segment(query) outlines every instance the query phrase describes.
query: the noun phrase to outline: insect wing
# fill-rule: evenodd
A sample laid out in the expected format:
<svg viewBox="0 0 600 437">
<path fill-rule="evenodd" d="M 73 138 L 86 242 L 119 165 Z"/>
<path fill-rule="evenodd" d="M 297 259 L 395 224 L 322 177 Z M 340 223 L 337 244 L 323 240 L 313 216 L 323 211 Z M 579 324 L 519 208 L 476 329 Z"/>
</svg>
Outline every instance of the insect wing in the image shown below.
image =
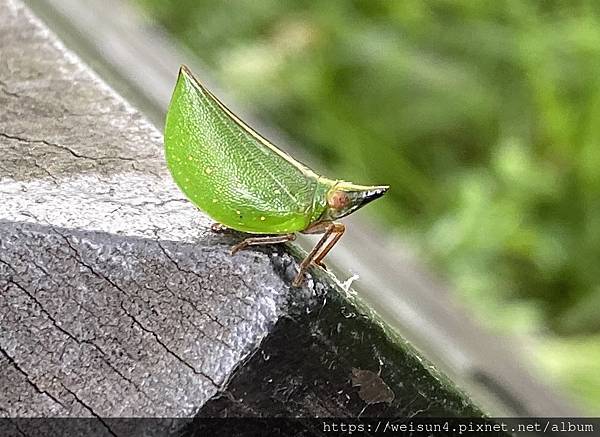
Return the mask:
<svg viewBox="0 0 600 437">
<path fill-rule="evenodd" d="M 169 109 L 165 130 L 165 143 L 167 162 L 176 182 L 191 201 L 221 223 L 240 230 L 260 232 L 277 232 L 302 230 L 308 223 L 318 176 L 274 146 L 244 123 L 198 82 L 186 68 L 182 67 Z"/>
</svg>

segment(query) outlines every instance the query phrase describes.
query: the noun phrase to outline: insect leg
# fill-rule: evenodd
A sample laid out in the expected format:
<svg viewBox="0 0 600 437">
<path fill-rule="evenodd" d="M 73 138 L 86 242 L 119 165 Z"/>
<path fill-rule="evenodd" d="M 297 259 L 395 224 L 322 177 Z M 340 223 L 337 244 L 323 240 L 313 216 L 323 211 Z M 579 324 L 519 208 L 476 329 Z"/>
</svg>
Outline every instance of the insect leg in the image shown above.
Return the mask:
<svg viewBox="0 0 600 437">
<path fill-rule="evenodd" d="M 331 225 L 333 228 L 332 233 L 333 237 L 323 248 L 318 255 L 314 257 L 313 263 L 322 267 L 325 268 L 324 264 L 322 262 L 323 259 L 333 247 L 339 240 L 345 232 L 345 226 L 340 223 L 334 223 Z"/>
<path fill-rule="evenodd" d="M 212 223 L 210 228 L 212 232 L 220 233 L 225 232 L 229 230 L 229 228 L 222 224 L 217 222 L 213 223 Z"/>
<path fill-rule="evenodd" d="M 291 241 L 295 240 L 296 236 L 295 234 L 286 234 L 282 235 L 273 235 L 257 237 L 251 237 L 246 239 L 232 247 L 231 252 L 232 255 L 241 250 L 249 246 L 264 245 L 280 243 Z"/>
<path fill-rule="evenodd" d="M 305 272 L 313 261 L 318 258 L 320 261 L 339 239 L 343 233 L 345 229 L 344 225 L 337 223 L 331 223 L 326 229 L 323 236 L 311 251 L 301 263 L 298 273 L 291 284 L 296 287 L 300 285 L 302 282 Z M 332 234 L 336 234 L 330 243 L 325 246 L 322 256 L 319 252 Z"/>
<path fill-rule="evenodd" d="M 303 280 L 305 271 L 307 270 L 310 265 L 312 260 L 328 238 L 331 233 L 329 226 L 323 236 L 317 243 L 310 252 L 300 264 L 299 270 L 292 283 L 293 286 L 296 287 L 300 286 Z"/>
</svg>

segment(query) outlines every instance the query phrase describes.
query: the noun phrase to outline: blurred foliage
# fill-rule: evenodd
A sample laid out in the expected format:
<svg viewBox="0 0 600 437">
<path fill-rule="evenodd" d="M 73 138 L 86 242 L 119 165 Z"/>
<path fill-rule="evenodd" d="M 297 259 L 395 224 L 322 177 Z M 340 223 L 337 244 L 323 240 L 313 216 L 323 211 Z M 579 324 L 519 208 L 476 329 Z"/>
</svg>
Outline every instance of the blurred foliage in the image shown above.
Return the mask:
<svg viewBox="0 0 600 437">
<path fill-rule="evenodd" d="M 497 328 L 512 334 L 546 336 L 565 348 L 539 347 L 539 353 L 554 364 L 563 350 L 562 366 L 548 365 L 589 406 L 600 407 L 600 390 L 590 395 L 591 379 L 600 386 L 600 120 L 600 1 L 455 1 L 434 0 L 316 2 L 283 0 L 216 2 L 205 0 L 137 0 L 156 20 L 196 52 L 243 104 L 284 130 L 330 168 L 331 175 L 364 183 L 389 183 L 393 189 L 372 209 L 408 237 L 423 257 L 430 260 L 455 285 L 462 298 L 482 319 Z M 580 350 L 589 362 L 589 375 L 571 379 L 579 354 Z M 571 339 L 581 344 L 581 338 L 589 338 L 589 350 L 569 346 Z"/>
<path fill-rule="evenodd" d="M 600 335 L 577 338 L 571 337 L 567 339 L 559 337 L 546 340 L 539 350 L 544 357 L 544 370 L 550 373 L 550 376 L 559 381 L 566 387 L 576 387 L 578 396 L 583 403 L 590 406 L 589 410 L 596 418 L 598 414 L 598 393 L 600 393 L 600 380 L 598 376 L 598 358 L 600 354 Z"/>
</svg>

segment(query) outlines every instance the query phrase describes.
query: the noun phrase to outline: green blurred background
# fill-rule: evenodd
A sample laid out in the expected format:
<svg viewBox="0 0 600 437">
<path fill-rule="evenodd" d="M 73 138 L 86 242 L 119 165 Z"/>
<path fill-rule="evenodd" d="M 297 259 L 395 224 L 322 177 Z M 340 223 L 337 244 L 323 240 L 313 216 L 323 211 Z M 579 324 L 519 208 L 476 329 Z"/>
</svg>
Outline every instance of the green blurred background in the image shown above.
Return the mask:
<svg viewBox="0 0 600 437">
<path fill-rule="evenodd" d="M 385 227 L 399 234 L 453 286 L 459 299 L 489 328 L 518 338 L 551 383 L 560 384 L 585 411 L 598 414 L 600 404 L 600 1 L 444 1 L 406 0 L 309 2 L 294 0 L 230 1 L 188 0 L 173 2 L 161 0 L 134 0 L 154 19 L 193 51 L 211 69 L 221 85 L 233 90 L 242 104 L 280 128 L 330 169 L 330 175 L 363 183 L 387 183 L 393 186 L 386 198 L 365 213 L 376 214 Z"/>
</svg>

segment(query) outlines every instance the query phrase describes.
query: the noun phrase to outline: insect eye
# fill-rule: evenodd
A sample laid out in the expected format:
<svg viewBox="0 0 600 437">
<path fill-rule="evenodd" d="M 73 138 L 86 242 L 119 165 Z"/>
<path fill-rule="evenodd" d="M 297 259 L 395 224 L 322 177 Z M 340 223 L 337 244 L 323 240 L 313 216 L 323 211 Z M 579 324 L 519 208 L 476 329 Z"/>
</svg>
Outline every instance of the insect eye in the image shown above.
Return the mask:
<svg viewBox="0 0 600 437">
<path fill-rule="evenodd" d="M 342 209 L 348 205 L 349 201 L 349 196 L 343 191 L 335 191 L 328 200 L 328 204 L 331 208 L 338 209 Z"/>
</svg>

